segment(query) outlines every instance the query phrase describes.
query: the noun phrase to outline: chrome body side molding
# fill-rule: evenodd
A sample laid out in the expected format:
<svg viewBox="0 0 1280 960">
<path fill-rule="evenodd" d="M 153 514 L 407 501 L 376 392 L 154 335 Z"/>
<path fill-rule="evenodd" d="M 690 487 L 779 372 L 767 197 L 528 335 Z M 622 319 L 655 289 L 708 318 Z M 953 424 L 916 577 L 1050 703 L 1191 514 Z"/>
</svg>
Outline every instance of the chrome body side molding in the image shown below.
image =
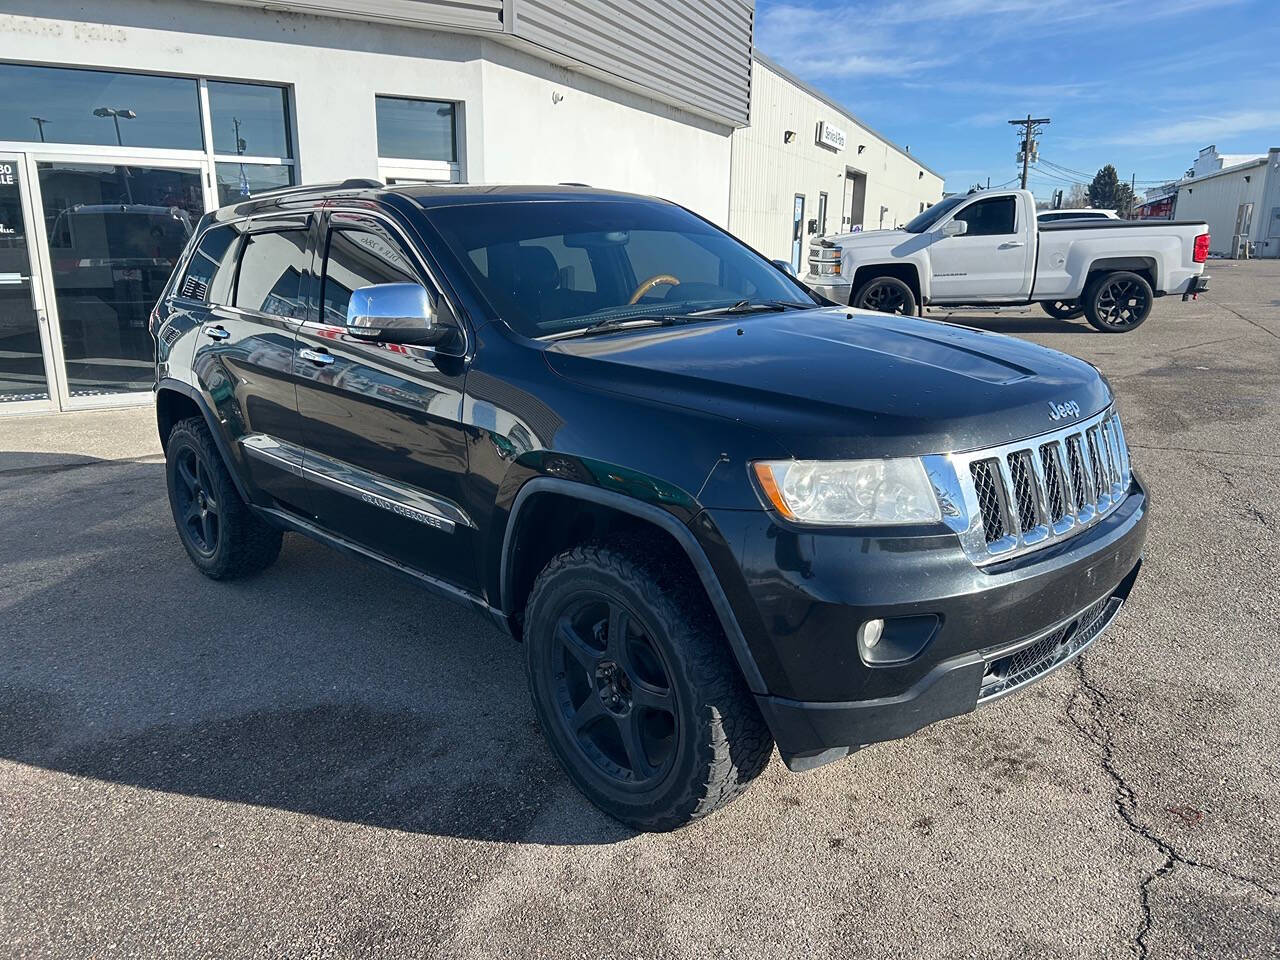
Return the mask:
<svg viewBox="0 0 1280 960">
<path fill-rule="evenodd" d="M 241 438 L 240 443 L 247 454 L 358 500 L 450 534 L 459 526 L 475 528 L 476 524 L 461 507 L 449 500 L 431 493 L 265 434 L 257 433 Z"/>
</svg>

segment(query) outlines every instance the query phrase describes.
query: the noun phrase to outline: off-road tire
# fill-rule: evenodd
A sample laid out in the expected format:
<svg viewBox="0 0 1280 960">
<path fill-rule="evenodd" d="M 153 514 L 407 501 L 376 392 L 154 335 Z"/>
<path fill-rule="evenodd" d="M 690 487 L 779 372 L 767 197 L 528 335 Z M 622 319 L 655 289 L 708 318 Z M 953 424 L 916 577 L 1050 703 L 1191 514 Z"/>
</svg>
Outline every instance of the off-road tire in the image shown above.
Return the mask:
<svg viewBox="0 0 1280 960">
<path fill-rule="evenodd" d="M 709 815 L 739 797 L 768 763 L 773 747 L 772 737 L 743 679 L 700 583 L 681 559 L 643 537 L 578 545 L 553 558 L 537 577 L 528 600 L 523 628 L 527 669 L 535 711 L 547 741 L 571 780 L 591 801 L 610 816 L 640 831 L 668 831 Z M 668 769 L 645 788 L 612 778 L 588 755 L 557 697 L 568 668 L 556 660 L 557 624 L 583 601 L 621 603 L 637 621 L 648 643 L 660 656 L 676 706 Z"/>
<path fill-rule="evenodd" d="M 1069 320 L 1076 319 L 1084 315 L 1084 308 L 1076 301 L 1046 301 L 1039 303 L 1045 313 L 1056 319 L 1063 320 Z"/>
<path fill-rule="evenodd" d="M 857 309 L 913 316 L 917 314 L 917 303 L 914 292 L 906 282 L 896 277 L 888 276 L 878 276 L 869 280 L 860 287 L 851 299 L 850 305 Z M 886 308 L 891 305 L 892 309 Z"/>
<path fill-rule="evenodd" d="M 1150 314 L 1154 303 L 1154 294 L 1148 281 L 1139 274 L 1128 271 L 1102 273 L 1089 281 L 1082 302 L 1088 323 L 1099 331 L 1106 333 L 1127 333 L 1141 325 Z"/>
<path fill-rule="evenodd" d="M 182 420 L 173 427 L 166 443 L 166 477 L 170 504 L 179 537 L 194 565 L 204 574 L 214 580 L 235 579 L 251 576 L 268 568 L 278 557 L 282 544 L 282 532 L 253 513 L 240 497 L 205 421 L 198 416 Z M 193 460 L 200 465 L 198 488 L 216 508 L 216 532 L 211 549 L 190 527 L 202 525 L 194 517 L 188 522 L 188 509 L 191 505 L 191 487 L 183 479 L 180 464 L 190 464 Z"/>
</svg>

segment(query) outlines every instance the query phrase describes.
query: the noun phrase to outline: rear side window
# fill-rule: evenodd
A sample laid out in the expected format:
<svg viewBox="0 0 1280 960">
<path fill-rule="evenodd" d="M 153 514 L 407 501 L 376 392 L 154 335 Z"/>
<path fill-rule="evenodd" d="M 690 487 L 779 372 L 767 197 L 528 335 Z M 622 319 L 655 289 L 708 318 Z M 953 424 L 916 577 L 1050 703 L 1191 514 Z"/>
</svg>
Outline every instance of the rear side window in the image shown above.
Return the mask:
<svg viewBox="0 0 1280 960">
<path fill-rule="evenodd" d="M 344 227 L 329 230 L 323 292 L 322 322 L 340 326 L 346 324 L 348 300 L 354 290 L 371 285 L 402 282 L 419 282 L 412 266 L 398 245 L 380 231 Z"/>
<path fill-rule="evenodd" d="M 302 294 L 302 281 L 308 267 L 306 244 L 307 232 L 301 228 L 251 234 L 244 240 L 233 305 L 246 310 L 293 319 L 305 319 L 306 310 Z"/>
<path fill-rule="evenodd" d="M 238 238 L 238 232 L 231 226 L 217 226 L 206 231 L 193 255 L 178 293 L 181 297 L 217 305 L 228 304 L 235 268 L 235 242 Z"/>
<path fill-rule="evenodd" d="M 1015 232 L 1016 208 L 1015 198 L 1010 196 L 979 200 L 957 213 L 955 219 L 965 221 L 968 225 L 967 236 L 982 236 L 1011 234 Z"/>
</svg>

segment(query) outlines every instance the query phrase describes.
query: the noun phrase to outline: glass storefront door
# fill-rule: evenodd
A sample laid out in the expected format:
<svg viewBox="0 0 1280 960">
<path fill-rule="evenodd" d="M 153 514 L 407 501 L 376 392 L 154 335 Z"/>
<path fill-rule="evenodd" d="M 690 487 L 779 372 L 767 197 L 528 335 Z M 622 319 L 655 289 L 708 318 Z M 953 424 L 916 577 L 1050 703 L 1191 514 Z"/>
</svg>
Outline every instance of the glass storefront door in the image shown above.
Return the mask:
<svg viewBox="0 0 1280 960">
<path fill-rule="evenodd" d="M 153 349 L 147 327 L 149 315 L 206 206 L 203 169 L 36 158 L 39 193 L 49 264 L 48 282 L 53 301 L 67 399 L 73 403 L 80 398 L 150 391 L 154 380 Z"/>
<path fill-rule="evenodd" d="M 25 173 L 21 155 L 0 154 L 0 415 L 21 405 L 48 405 L 51 400 L 51 390 L 45 363 L 45 352 L 41 334 L 39 278 L 33 269 L 34 247 L 27 211 Z"/>
</svg>

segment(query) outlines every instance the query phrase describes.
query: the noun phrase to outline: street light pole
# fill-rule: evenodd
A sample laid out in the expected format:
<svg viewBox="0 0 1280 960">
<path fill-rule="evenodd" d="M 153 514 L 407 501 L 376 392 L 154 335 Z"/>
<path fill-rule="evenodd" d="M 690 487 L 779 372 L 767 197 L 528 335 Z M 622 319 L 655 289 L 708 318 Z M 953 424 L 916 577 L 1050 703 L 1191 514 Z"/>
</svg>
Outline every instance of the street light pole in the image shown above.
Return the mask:
<svg viewBox="0 0 1280 960">
<path fill-rule="evenodd" d="M 126 119 L 133 119 L 137 117 L 136 112 L 130 109 L 119 108 L 99 107 L 93 111 L 93 115 L 102 118 L 111 117 L 114 123 L 118 146 L 122 146 L 122 134 L 119 121 L 121 118 Z"/>
<path fill-rule="evenodd" d="M 44 125 L 51 122 L 50 120 L 36 116 L 32 116 L 30 119 L 36 123 L 38 127 L 40 140 L 42 143 L 46 141 L 44 130 Z"/>
</svg>

